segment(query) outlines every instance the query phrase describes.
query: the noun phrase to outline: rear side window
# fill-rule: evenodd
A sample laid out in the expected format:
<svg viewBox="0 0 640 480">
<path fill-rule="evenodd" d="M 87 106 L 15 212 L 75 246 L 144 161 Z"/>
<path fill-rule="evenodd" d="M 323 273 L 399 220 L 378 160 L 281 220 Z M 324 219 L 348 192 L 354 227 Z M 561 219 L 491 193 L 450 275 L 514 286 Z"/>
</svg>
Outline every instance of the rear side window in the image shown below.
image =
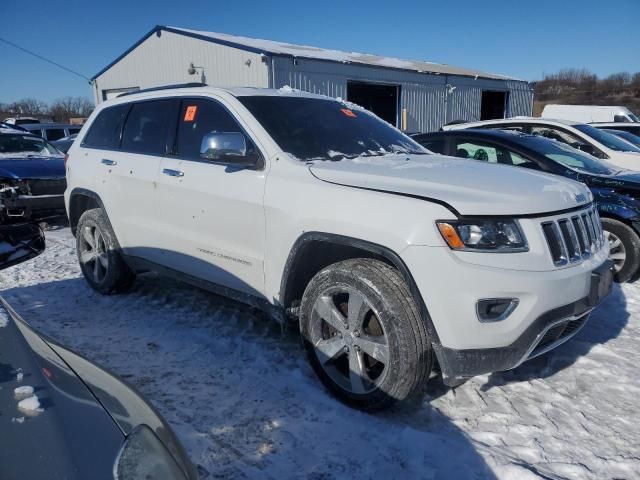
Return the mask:
<svg viewBox="0 0 640 480">
<path fill-rule="evenodd" d="M 440 154 L 445 154 L 445 143 L 444 139 L 440 138 L 438 139 L 434 139 L 416 140 L 422 145 L 432 152 Z"/>
<path fill-rule="evenodd" d="M 47 140 L 52 141 L 58 140 L 66 136 L 65 133 L 64 129 L 48 129 L 46 130 Z"/>
<path fill-rule="evenodd" d="M 177 143 L 177 153 L 180 157 L 190 159 L 200 159 L 200 147 L 205 134 L 213 132 L 243 132 L 236 121 L 223 106 L 214 101 L 203 99 L 187 99 L 182 101 L 179 121 Z M 248 146 L 251 150 L 251 141 L 247 138 Z"/>
<path fill-rule="evenodd" d="M 81 129 L 80 127 L 75 127 L 77 128 L 68 128 L 68 134 L 69 136 L 75 134 L 79 133 Z"/>
<path fill-rule="evenodd" d="M 82 146 L 87 147 L 105 149 L 118 149 L 120 142 L 120 133 L 123 122 L 130 106 L 129 104 L 125 104 L 107 108 L 101 111 L 93 122 L 88 132 L 83 141 Z"/>
<path fill-rule="evenodd" d="M 126 120 L 123 132 L 121 148 L 125 151 L 152 155 L 164 155 L 170 127 L 175 125 L 175 112 L 174 107 L 176 103 L 174 100 L 152 100 L 133 104 Z"/>
<path fill-rule="evenodd" d="M 36 136 L 42 137 L 42 130 L 38 129 L 32 129 L 28 131 Z"/>
</svg>

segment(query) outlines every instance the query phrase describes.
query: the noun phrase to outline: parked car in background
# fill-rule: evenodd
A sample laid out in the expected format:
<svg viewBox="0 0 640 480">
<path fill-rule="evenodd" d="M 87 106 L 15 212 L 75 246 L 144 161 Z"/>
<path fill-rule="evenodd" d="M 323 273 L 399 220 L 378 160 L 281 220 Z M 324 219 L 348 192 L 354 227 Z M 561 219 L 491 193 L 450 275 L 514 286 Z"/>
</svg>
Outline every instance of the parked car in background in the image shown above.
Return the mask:
<svg viewBox="0 0 640 480">
<path fill-rule="evenodd" d="M 604 122 L 615 122 L 619 123 L 630 122 L 640 122 L 640 118 L 627 108 L 622 106 L 606 106 L 584 105 L 569 105 L 549 104 L 544 107 L 541 116 L 542 118 L 557 119 L 563 119 L 581 123 Z"/>
<path fill-rule="evenodd" d="M 39 136 L 51 142 L 56 141 L 61 139 L 78 133 L 82 127 L 79 125 L 75 125 L 60 123 L 38 123 L 36 124 L 24 124 L 21 126 L 36 136 Z"/>
<path fill-rule="evenodd" d="M 348 404 L 371 412 L 421 393 L 436 357 L 446 383 L 453 386 L 477 374 L 510 369 L 567 341 L 585 324 L 591 311 L 608 293 L 613 280 L 602 228 L 589 190 L 581 183 L 522 169 L 502 168 L 434 155 L 384 121 L 356 105 L 290 89 L 175 87 L 125 94 L 99 104 L 68 152 L 66 202 L 82 275 L 93 289 L 105 294 L 130 288 L 138 271 L 157 271 L 262 308 L 280 320 L 296 320 L 310 363 L 328 390 Z M 553 232 L 575 215 L 583 227 L 580 238 L 555 236 Z M 563 258 L 563 242 L 571 242 L 573 257 Z"/>
<path fill-rule="evenodd" d="M 40 120 L 36 118 L 32 117 L 10 117 L 4 119 L 3 122 L 9 124 L 17 125 L 30 124 L 40 123 Z"/>
<path fill-rule="evenodd" d="M 562 142 L 621 168 L 640 170 L 640 149 L 616 136 L 603 131 L 586 124 L 562 120 L 553 120 L 529 117 L 516 117 L 508 119 L 492 120 L 444 126 L 442 130 L 453 130 L 475 128 L 496 129 L 509 129 L 542 136 Z"/>
<path fill-rule="evenodd" d="M 604 131 L 617 136 L 636 146 L 640 148 L 640 136 L 634 134 L 627 131 L 622 130 L 606 129 L 601 129 Z"/>
<path fill-rule="evenodd" d="M 18 125 L 11 124 L 4 122 L 0 122 L 0 129 L 3 129 L 16 130 L 24 132 L 28 132 L 27 130 L 22 127 Z"/>
<path fill-rule="evenodd" d="M 23 131 L 0 127 L 0 224 L 11 221 L 40 220 L 53 216 L 65 215 L 63 195 L 66 187 L 64 160 L 63 154 L 44 139 Z"/>
<path fill-rule="evenodd" d="M 609 247 L 609 257 L 614 265 L 615 278 L 619 282 L 627 281 L 636 275 L 640 266 L 640 173 L 628 170 L 623 170 L 558 141 L 516 131 L 490 129 L 469 129 L 415 135 L 414 139 L 430 150 L 441 154 L 499 164 L 516 166 L 558 175 L 585 183 L 590 188 L 597 206 Z M 577 223 L 577 216 L 565 224 L 571 235 L 579 236 L 582 226 Z M 567 242 L 569 251 L 565 253 L 567 259 L 576 254 Z"/>
<path fill-rule="evenodd" d="M 61 151 L 65 153 L 67 152 L 75 140 L 77 136 L 77 132 L 67 137 L 62 138 L 59 140 L 53 141 L 52 144 Z"/>
<path fill-rule="evenodd" d="M 99 479 L 106 480 L 169 479 L 196 480 L 197 473 L 171 428 L 155 409 L 133 388 L 109 372 L 34 330 L 0 296 L 0 432 L 0 479 Z M 0 225 L 0 270 L 40 255 L 45 247 L 44 235 L 37 224 Z"/>
<path fill-rule="evenodd" d="M 613 123 L 609 122 L 607 123 L 591 123 L 592 126 L 599 129 L 611 130 L 624 131 L 631 133 L 635 135 L 640 136 L 640 123 Z"/>
</svg>

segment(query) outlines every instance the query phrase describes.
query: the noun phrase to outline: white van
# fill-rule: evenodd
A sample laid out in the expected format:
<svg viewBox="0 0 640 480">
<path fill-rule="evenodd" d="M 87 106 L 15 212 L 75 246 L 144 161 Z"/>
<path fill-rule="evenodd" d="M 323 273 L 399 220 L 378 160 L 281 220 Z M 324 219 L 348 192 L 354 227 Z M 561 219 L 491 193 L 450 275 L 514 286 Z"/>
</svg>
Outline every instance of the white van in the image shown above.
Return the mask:
<svg viewBox="0 0 640 480">
<path fill-rule="evenodd" d="M 628 108 L 620 106 L 601 106 L 579 105 L 567 105 L 549 104 L 544 107 L 541 116 L 543 118 L 548 118 L 570 120 L 583 123 L 600 122 L 640 122 L 640 118 L 630 111 Z"/>
</svg>

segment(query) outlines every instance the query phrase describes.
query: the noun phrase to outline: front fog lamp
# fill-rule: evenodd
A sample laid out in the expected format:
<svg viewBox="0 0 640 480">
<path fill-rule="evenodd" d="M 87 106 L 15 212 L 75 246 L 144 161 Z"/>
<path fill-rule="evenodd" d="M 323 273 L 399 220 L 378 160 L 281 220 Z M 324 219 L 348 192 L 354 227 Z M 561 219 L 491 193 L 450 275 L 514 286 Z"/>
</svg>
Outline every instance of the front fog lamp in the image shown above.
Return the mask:
<svg viewBox="0 0 640 480">
<path fill-rule="evenodd" d="M 487 299 L 482 299 L 477 301 L 476 308 L 477 317 L 480 322 L 484 323 L 501 321 L 507 318 L 515 310 L 519 303 L 518 298 L 491 298 Z"/>
<path fill-rule="evenodd" d="M 114 479 L 119 480 L 144 480 L 148 479 L 161 480 L 186 480 L 187 478 L 167 449 L 148 426 L 142 425 L 137 427 L 127 438 L 114 464 Z"/>
<path fill-rule="evenodd" d="M 509 219 L 501 220 L 482 219 L 484 220 L 472 220 L 438 221 L 437 225 L 439 230 L 449 247 L 455 250 L 466 250 L 492 252 L 519 252 L 528 250 L 526 241 L 516 220 Z"/>
</svg>

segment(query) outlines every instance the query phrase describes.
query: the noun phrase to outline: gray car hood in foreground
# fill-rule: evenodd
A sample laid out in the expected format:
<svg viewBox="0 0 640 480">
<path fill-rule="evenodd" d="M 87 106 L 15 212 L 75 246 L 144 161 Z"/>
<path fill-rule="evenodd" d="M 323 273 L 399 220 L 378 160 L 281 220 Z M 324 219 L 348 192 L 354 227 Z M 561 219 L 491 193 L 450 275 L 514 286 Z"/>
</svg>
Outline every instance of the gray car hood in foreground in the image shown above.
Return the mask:
<svg viewBox="0 0 640 480">
<path fill-rule="evenodd" d="M 27 326 L 15 320 L 0 305 L 0 479 L 45 479 L 64 478 L 69 480 L 100 479 L 111 480 L 114 461 L 126 437 L 90 391 L 48 344 Z M 18 409 L 18 400 L 14 394 L 14 389 L 21 386 L 32 386 L 43 411 L 31 414 Z"/>
<path fill-rule="evenodd" d="M 394 155 L 381 157 L 362 157 L 337 161 L 314 161 L 309 167 L 312 174 L 320 180 L 336 184 L 422 197 L 446 203 L 462 215 L 527 215 L 553 212 L 576 207 L 591 202 L 591 193 L 584 185 L 561 177 L 510 166 L 492 164 L 437 155 Z"/>
<path fill-rule="evenodd" d="M 127 435 L 138 425 L 144 424 L 151 428 L 171 453 L 189 479 L 197 479 L 197 473 L 170 427 L 136 390 L 114 375 L 52 340 L 37 333 L 0 297 L 0 480 L 17 478 L 34 479 L 46 478 L 113 480 L 113 465 Z M 25 385 L 33 386 L 43 410 L 31 417 L 18 409 L 18 401 L 14 396 L 14 388 Z M 18 373 L 22 373 L 22 379 L 18 381 Z"/>
</svg>

